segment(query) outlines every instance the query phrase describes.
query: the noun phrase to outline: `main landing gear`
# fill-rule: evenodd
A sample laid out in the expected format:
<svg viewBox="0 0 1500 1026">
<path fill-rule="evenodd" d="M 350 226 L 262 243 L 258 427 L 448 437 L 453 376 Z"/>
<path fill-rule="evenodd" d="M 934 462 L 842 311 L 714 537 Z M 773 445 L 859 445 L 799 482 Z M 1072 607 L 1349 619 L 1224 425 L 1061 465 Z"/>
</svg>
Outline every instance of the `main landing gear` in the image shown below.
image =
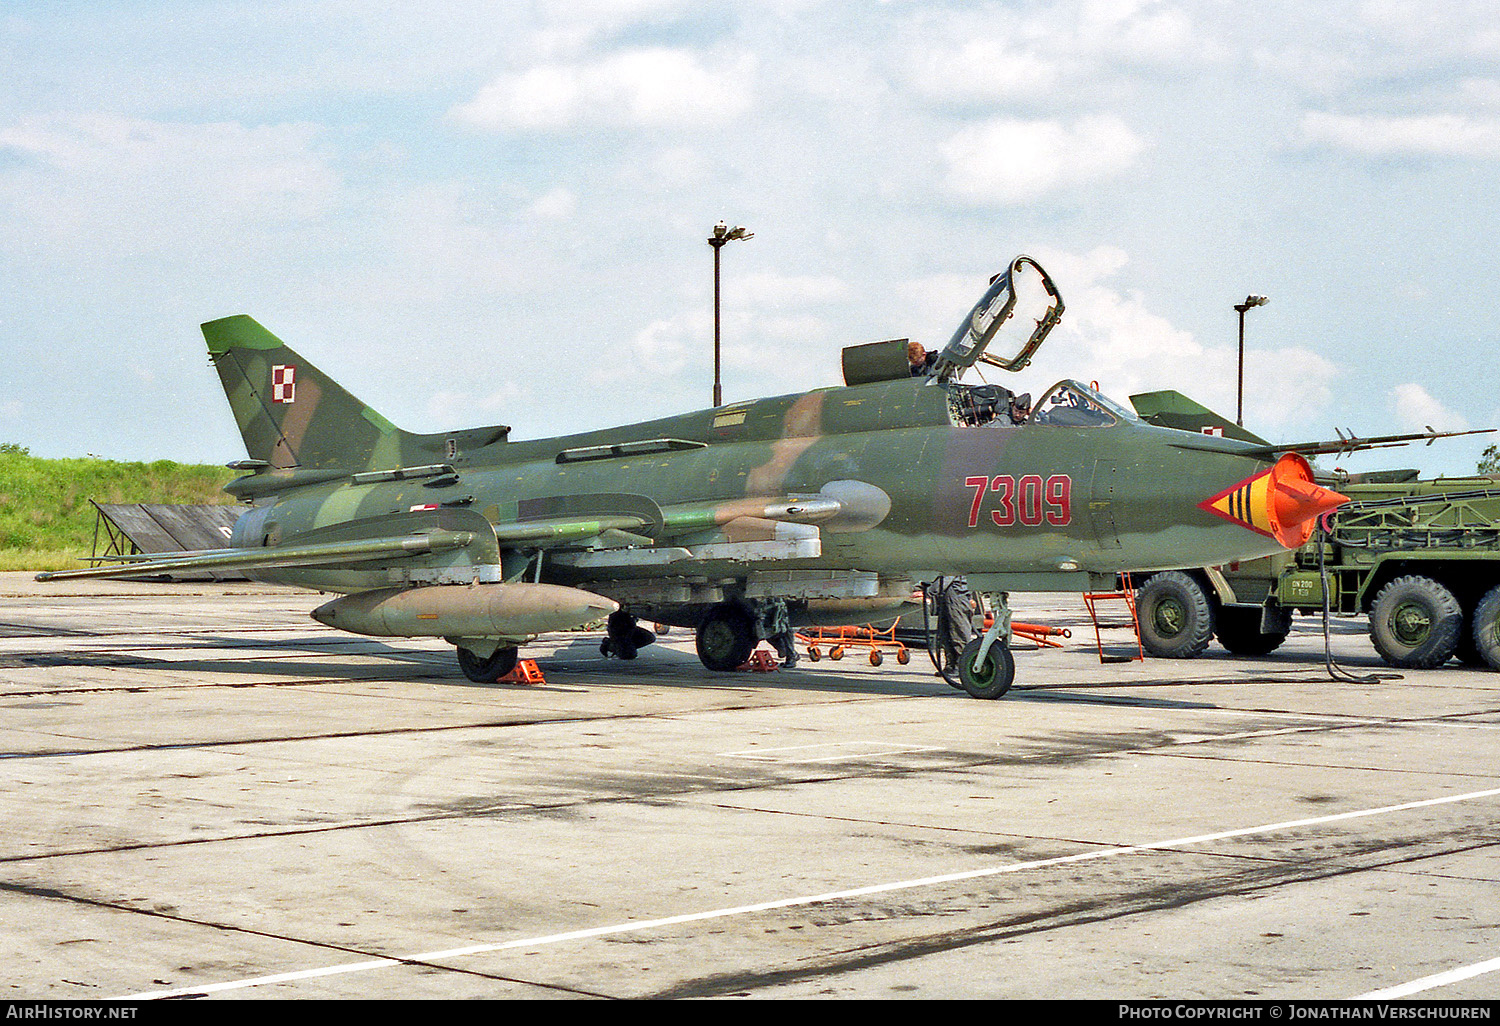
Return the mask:
<svg viewBox="0 0 1500 1026">
<path fill-rule="evenodd" d="M 710 608 L 698 625 L 696 633 L 696 647 L 700 660 L 707 669 L 718 671 L 734 670 L 746 663 L 758 642 L 763 639 L 771 643 L 785 667 L 793 668 L 798 660 L 786 605 L 780 601 L 758 601 L 751 604 L 721 603 Z"/>
<path fill-rule="evenodd" d="M 460 667 L 467 678 L 476 683 L 493 684 L 513 670 L 518 662 L 518 647 L 497 647 L 490 656 L 480 656 L 470 649 L 460 646 L 457 650 L 457 656 Z"/>
</svg>

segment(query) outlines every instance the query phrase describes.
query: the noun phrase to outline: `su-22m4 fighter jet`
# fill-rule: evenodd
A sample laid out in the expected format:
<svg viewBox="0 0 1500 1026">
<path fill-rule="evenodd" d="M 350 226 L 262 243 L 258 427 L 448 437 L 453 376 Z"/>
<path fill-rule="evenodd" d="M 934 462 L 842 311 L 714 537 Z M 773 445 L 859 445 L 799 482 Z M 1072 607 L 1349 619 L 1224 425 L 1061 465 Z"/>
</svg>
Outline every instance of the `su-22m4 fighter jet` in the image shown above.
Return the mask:
<svg viewBox="0 0 1500 1026">
<path fill-rule="evenodd" d="M 311 614 L 322 623 L 367 636 L 445 637 L 470 680 L 493 682 L 515 666 L 519 646 L 543 632 L 570 629 L 609 617 L 605 650 L 629 658 L 653 636 L 636 618 L 695 629 L 698 655 L 713 671 L 737 668 L 762 638 L 787 646 L 793 626 L 887 621 L 911 609 L 915 583 L 940 574 L 963 575 L 995 608 L 994 625 L 968 643 L 956 666 L 966 692 L 998 698 L 1014 680 L 1005 594 L 1017 590 L 1084 590 L 1114 581 L 1116 573 L 1208 565 L 1260 556 L 1304 543 L 1317 516 L 1345 498 L 1316 484 L 1305 458 L 1270 446 L 1152 426 L 1088 386 L 1065 379 L 1033 404 L 999 386 L 959 380 L 976 362 L 1014 371 L 1024 368 L 1065 309 L 1051 278 L 1025 255 L 998 274 L 940 353 L 914 367 L 904 339 L 851 347 L 842 354 L 846 386 L 736 403 L 631 426 L 550 439 L 510 441 L 504 425 L 423 435 L 397 429 L 246 315 L 207 322 L 202 330 L 250 455 L 226 491 L 251 504 L 232 531 L 231 548 L 48 574 L 42 577 L 123 576 L 191 568 L 240 569 L 252 578 L 342 594 Z"/>
</svg>

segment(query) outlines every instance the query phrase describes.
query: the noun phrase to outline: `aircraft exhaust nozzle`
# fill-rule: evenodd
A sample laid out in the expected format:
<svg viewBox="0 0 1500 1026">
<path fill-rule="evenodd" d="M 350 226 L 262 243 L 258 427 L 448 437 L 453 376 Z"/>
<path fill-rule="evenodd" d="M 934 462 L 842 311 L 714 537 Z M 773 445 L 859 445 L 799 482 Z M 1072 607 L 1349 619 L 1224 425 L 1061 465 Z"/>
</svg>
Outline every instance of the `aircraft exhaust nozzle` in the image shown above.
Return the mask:
<svg viewBox="0 0 1500 1026">
<path fill-rule="evenodd" d="M 1200 508 L 1257 532 L 1274 538 L 1287 549 L 1300 547 L 1311 537 L 1318 517 L 1348 501 L 1346 496 L 1316 484 L 1310 467 L 1305 458 L 1295 453 L 1286 453 L 1271 467 L 1232 486 L 1200 504 Z"/>
<path fill-rule="evenodd" d="M 405 637 L 487 637 L 520 640 L 548 632 L 576 628 L 600 619 L 619 609 L 617 602 L 580 589 L 535 583 L 464 584 L 380 589 L 342 596 L 312 610 L 311 617 L 329 626 L 360 635 Z"/>
</svg>

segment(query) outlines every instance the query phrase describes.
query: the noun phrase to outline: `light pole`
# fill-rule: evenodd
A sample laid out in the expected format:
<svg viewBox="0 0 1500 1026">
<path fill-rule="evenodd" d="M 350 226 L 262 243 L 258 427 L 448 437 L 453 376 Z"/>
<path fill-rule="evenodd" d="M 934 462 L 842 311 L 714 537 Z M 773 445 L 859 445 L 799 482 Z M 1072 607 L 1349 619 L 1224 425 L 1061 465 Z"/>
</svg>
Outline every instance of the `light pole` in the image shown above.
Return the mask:
<svg viewBox="0 0 1500 1026">
<path fill-rule="evenodd" d="M 1249 295 L 1243 303 L 1235 304 L 1234 308 L 1239 314 L 1238 378 L 1237 389 L 1237 425 L 1243 426 L 1244 349 L 1244 335 L 1245 313 L 1249 308 L 1265 305 L 1268 301 L 1268 297 L 1261 295 Z"/>
<path fill-rule="evenodd" d="M 721 221 L 713 228 L 713 233 L 707 240 L 714 250 L 714 362 L 713 407 L 722 406 L 721 379 L 720 276 L 720 250 L 729 241 L 753 238 L 753 234 L 742 227 L 728 228 L 725 222 Z"/>
</svg>

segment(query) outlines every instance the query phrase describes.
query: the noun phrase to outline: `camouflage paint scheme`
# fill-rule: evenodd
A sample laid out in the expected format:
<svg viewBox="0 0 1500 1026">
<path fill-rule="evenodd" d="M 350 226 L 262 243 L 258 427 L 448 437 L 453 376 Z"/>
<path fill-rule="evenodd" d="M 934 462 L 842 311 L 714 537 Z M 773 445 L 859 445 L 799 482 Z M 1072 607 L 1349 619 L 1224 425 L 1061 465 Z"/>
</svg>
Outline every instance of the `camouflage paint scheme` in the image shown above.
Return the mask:
<svg viewBox="0 0 1500 1026">
<path fill-rule="evenodd" d="M 343 593 L 442 585 L 550 584 L 618 602 L 630 615 L 696 629 L 728 609 L 740 609 L 762 638 L 779 624 L 875 622 L 907 611 L 915 583 L 939 574 L 968 574 L 977 591 L 1086 590 L 1126 571 L 1209 565 L 1283 551 L 1278 541 L 1203 504 L 1267 470 L 1275 455 L 1235 438 L 1200 436 L 1149 424 L 1078 382 L 1060 383 L 1023 424 L 1003 414 L 977 425 L 967 411 L 984 394 L 957 380 L 972 359 L 913 376 L 903 361 L 877 381 L 737 403 L 630 426 L 547 439 L 511 441 L 504 425 L 428 435 L 405 432 L 356 399 L 251 318 L 238 316 L 205 323 L 202 328 L 251 458 L 233 466 L 248 472 L 225 489 L 252 504 L 237 526 L 229 550 L 186 557 L 208 565 L 237 565 L 257 579 Z M 944 353 L 963 352 L 995 315 L 994 283 Z M 449 639 L 481 656 L 533 637 L 534 630 Z M 1058 298 L 1031 337 L 1032 350 L 1062 311 Z M 141 563 L 54 575 L 141 573 Z"/>
</svg>

